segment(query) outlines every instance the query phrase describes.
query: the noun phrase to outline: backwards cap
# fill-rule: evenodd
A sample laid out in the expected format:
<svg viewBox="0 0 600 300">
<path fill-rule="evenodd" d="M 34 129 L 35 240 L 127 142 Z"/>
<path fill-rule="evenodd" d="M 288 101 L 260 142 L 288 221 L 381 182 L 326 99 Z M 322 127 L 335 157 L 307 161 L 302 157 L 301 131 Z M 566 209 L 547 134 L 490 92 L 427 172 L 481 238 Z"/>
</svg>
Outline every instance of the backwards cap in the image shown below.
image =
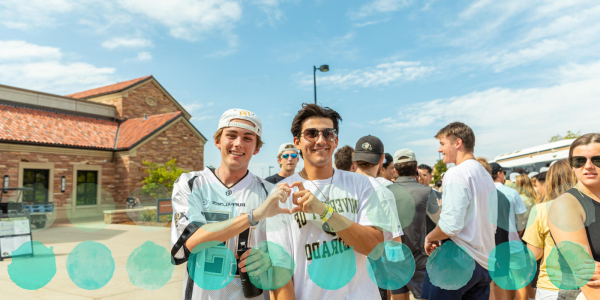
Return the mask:
<svg viewBox="0 0 600 300">
<path fill-rule="evenodd" d="M 262 134 L 262 123 L 257 115 L 249 111 L 241 109 L 230 109 L 224 112 L 219 121 L 217 130 L 222 128 L 229 127 L 236 127 L 248 130 L 255 133 L 260 138 Z M 240 122 L 231 121 L 235 119 L 244 120 L 251 122 L 255 126 L 251 126 Z"/>
</svg>

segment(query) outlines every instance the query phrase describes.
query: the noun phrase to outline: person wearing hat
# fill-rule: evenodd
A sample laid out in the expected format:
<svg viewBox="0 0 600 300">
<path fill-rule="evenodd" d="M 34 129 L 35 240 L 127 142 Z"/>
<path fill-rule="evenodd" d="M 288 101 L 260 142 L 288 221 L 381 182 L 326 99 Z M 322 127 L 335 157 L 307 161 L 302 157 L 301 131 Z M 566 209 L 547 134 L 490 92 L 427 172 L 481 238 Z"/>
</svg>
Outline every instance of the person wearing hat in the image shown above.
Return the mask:
<svg viewBox="0 0 600 300">
<path fill-rule="evenodd" d="M 510 244 L 510 254 L 504 254 L 496 253 L 503 256 L 502 261 L 511 261 L 506 256 L 520 255 L 526 252 L 524 244 L 520 242 L 520 236 L 525 228 L 527 208 L 517 190 L 504 185 L 506 178 L 505 171 L 500 164 L 494 162 L 490 164 L 492 177 L 497 190 L 497 201 L 490 201 L 490 213 L 496 212 L 496 215 L 490 215 L 493 222 L 498 226 L 495 235 L 495 241 L 496 245 L 511 241 L 519 242 Z M 521 289 L 517 291 L 511 290 L 505 290 L 494 284 L 494 293 L 497 297 L 496 298 L 514 299 L 516 292 L 520 293 L 519 299 L 526 299 L 526 289 Z M 509 267 L 514 270 L 519 266 L 498 266 L 494 274 L 500 278 L 509 276 Z M 514 262 L 519 260 L 513 259 Z"/>
<path fill-rule="evenodd" d="M 402 149 L 395 152 L 393 159 L 393 166 L 397 177 L 394 185 L 387 186 L 394 195 L 398 212 L 400 216 L 400 222 L 403 226 L 403 233 L 402 242 L 410 249 L 413 255 L 415 263 L 415 269 L 414 274 L 410 281 L 403 287 L 399 289 L 391 291 L 392 299 L 409 299 L 409 291 L 413 293 L 415 299 L 422 299 L 421 295 L 422 291 L 428 256 L 425 251 L 423 242 L 427 233 L 427 218 L 428 214 L 435 222 L 439 219 L 440 209 L 437 201 L 438 197 L 435 191 L 430 187 L 422 184 L 417 181 L 418 171 L 418 163 L 415 153 L 409 149 Z"/>
<path fill-rule="evenodd" d="M 266 178 L 264 179 L 271 183 L 276 184 L 280 181 L 294 174 L 297 163 L 299 162 L 298 151 L 292 143 L 285 143 L 280 146 L 277 158 L 281 169 L 280 172 Z"/>
<path fill-rule="evenodd" d="M 394 165 L 393 162 L 393 158 L 389 153 L 385 153 L 384 155 L 384 159 L 382 165 L 377 173 L 377 180 L 382 184 L 385 186 L 389 186 L 395 182 L 391 181 L 395 179 Z"/>
<path fill-rule="evenodd" d="M 221 159 L 220 165 L 214 169 L 208 167 L 203 170 L 184 173 L 175 181 L 172 195 L 173 217 L 171 228 L 171 252 L 175 265 L 186 263 L 183 294 L 184 299 L 244 299 L 244 294 L 241 280 L 228 272 L 221 272 L 220 279 L 218 273 L 210 272 L 204 268 L 210 263 L 211 268 L 229 270 L 236 260 L 230 253 L 237 253 L 240 240 L 249 248 L 258 247 L 252 251 L 252 257 L 248 249 L 240 258 L 239 272 L 250 272 L 255 271 L 262 280 L 268 280 L 269 273 L 256 268 L 263 266 L 271 266 L 271 261 L 258 246 L 260 242 L 266 241 L 266 230 L 255 230 L 258 224 L 265 224 L 264 219 L 280 214 L 289 214 L 289 210 L 278 207 L 290 192 L 290 188 L 285 185 L 274 186 L 251 173 L 247 168 L 252 156 L 258 154 L 261 146 L 262 124 L 258 116 L 249 111 L 240 109 L 229 109 L 221 116 L 214 138 L 214 145 L 220 151 Z M 230 283 L 217 289 L 204 289 L 215 286 L 210 278 L 211 278 Z M 269 299 L 269 293 L 263 291 L 262 295 L 251 298 L 265 300 Z M 245 264 L 248 257 L 259 261 L 247 267 Z M 211 246 L 207 242 L 220 241 L 225 243 Z M 200 244 L 203 250 L 193 250 Z M 223 257 L 217 261 L 215 257 Z"/>
</svg>

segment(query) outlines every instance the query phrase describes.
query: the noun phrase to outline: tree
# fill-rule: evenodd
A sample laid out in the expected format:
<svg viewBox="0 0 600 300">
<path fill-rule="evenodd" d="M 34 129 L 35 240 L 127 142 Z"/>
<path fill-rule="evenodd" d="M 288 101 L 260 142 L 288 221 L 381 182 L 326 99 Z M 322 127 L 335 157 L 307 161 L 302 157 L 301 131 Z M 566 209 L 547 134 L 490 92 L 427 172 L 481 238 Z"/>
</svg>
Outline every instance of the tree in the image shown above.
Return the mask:
<svg viewBox="0 0 600 300">
<path fill-rule="evenodd" d="M 440 159 L 441 160 L 437 160 L 436 164 L 434 165 L 432 174 L 433 176 L 432 182 L 434 183 L 438 180 L 441 179 L 441 174 L 442 174 L 448 170 L 448 168 L 446 164 Z"/>
<path fill-rule="evenodd" d="M 569 129 L 564 137 L 558 134 L 554 136 L 553 135 L 549 141 L 550 143 L 560 141 L 560 140 L 575 139 L 581 136 L 580 131 L 576 132 L 571 132 Z"/>
<path fill-rule="evenodd" d="M 163 165 L 148 161 L 143 161 L 143 164 L 148 167 L 143 172 L 148 173 L 147 177 L 143 179 L 144 186 L 142 187 L 142 191 L 156 198 L 169 198 L 175 181 L 185 170 L 176 166 L 176 159 L 172 159 L 172 160 Z"/>
</svg>

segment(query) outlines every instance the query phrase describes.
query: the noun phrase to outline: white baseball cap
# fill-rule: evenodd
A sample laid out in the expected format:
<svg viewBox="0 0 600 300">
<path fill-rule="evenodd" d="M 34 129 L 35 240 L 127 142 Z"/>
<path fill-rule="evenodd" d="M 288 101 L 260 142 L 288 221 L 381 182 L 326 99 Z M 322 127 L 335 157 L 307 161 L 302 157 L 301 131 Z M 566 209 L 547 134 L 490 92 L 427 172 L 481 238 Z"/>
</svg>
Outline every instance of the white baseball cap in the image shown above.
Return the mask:
<svg viewBox="0 0 600 300">
<path fill-rule="evenodd" d="M 290 143 L 283 143 L 279 148 L 278 155 L 286 151 L 293 151 L 297 153 L 298 153 L 298 151 L 294 144 Z"/>
<path fill-rule="evenodd" d="M 417 161 L 415 153 L 412 150 L 408 149 L 403 149 L 396 151 L 396 152 L 393 157 L 393 161 L 395 165 L 399 163 Z M 401 157 L 407 157 L 402 159 L 401 158 Z"/>
<path fill-rule="evenodd" d="M 533 177 L 539 174 L 539 172 L 534 172 L 536 171 L 528 173 L 528 177 L 530 178 L 534 178 Z"/>
<path fill-rule="evenodd" d="M 261 137 L 262 131 L 262 123 L 257 115 L 247 110 L 239 109 L 230 109 L 224 112 L 219 121 L 217 130 L 222 128 L 231 127 L 236 127 L 248 130 L 253 132 L 259 137 Z M 235 119 L 244 120 L 251 122 L 255 126 L 251 126 L 240 122 L 231 121 Z"/>
</svg>

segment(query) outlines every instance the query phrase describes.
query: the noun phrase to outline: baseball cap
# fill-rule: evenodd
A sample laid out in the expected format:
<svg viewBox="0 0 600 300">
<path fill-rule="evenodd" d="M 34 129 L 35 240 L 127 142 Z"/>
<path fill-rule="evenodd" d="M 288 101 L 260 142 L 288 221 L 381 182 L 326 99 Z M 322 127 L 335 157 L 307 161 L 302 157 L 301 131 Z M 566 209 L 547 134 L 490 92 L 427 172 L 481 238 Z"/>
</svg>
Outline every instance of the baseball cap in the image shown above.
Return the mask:
<svg viewBox="0 0 600 300">
<path fill-rule="evenodd" d="M 518 172 L 514 172 L 510 174 L 510 180 L 514 182 L 516 182 L 517 177 L 521 175 L 521 174 L 518 173 Z"/>
<path fill-rule="evenodd" d="M 549 167 L 544 167 L 540 168 L 540 173 L 547 172 L 549 169 Z"/>
<path fill-rule="evenodd" d="M 389 165 L 389 164 L 393 163 L 393 158 L 390 153 L 385 153 L 384 156 L 383 166 L 387 168 Z"/>
<path fill-rule="evenodd" d="M 280 145 L 278 153 L 278 155 L 286 151 L 296 151 L 294 152 L 298 153 L 298 151 L 295 146 L 291 143 L 285 143 L 281 145 Z"/>
<path fill-rule="evenodd" d="M 494 175 L 503 170 L 502 166 L 497 163 L 493 162 L 494 163 L 490 163 L 491 171 L 492 175 Z"/>
<path fill-rule="evenodd" d="M 412 150 L 408 149 L 403 149 L 396 151 L 396 152 L 393 157 L 393 160 L 394 164 L 400 163 L 407 162 L 417 161 L 416 156 Z M 406 157 L 407 158 L 399 159 L 402 157 Z"/>
<path fill-rule="evenodd" d="M 369 135 L 363 137 L 359 139 L 356 145 L 354 154 L 353 161 L 365 161 L 372 164 L 378 164 L 381 158 L 382 154 L 384 154 L 384 148 L 383 144 L 380 139 L 374 136 Z"/>
<path fill-rule="evenodd" d="M 220 119 L 217 130 L 222 128 L 229 127 L 236 127 L 248 130 L 254 132 L 259 138 L 262 134 L 262 123 L 256 114 L 246 110 L 240 109 L 230 109 L 223 113 Z M 254 124 L 254 127 L 244 123 L 231 121 L 235 119 L 245 120 Z"/>
<path fill-rule="evenodd" d="M 533 178 L 535 176 L 539 174 L 538 172 L 530 172 L 528 175 L 529 178 Z"/>
</svg>

